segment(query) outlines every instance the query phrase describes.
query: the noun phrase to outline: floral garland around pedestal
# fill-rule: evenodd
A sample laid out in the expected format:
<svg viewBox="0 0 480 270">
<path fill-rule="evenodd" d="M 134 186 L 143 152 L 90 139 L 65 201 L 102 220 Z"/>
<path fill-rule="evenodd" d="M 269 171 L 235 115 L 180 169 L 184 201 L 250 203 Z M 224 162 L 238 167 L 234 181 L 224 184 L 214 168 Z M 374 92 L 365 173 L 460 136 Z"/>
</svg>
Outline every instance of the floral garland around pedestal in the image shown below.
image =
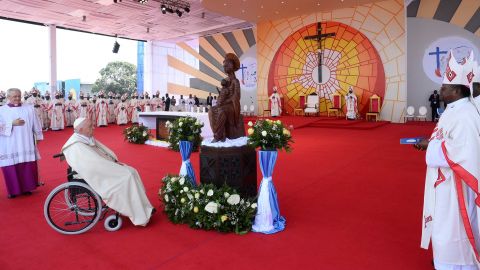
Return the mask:
<svg viewBox="0 0 480 270">
<path fill-rule="evenodd" d="M 169 128 L 169 134 L 168 141 L 170 144 L 169 148 L 175 151 L 179 151 L 179 141 L 183 140 L 185 141 L 189 141 L 193 143 L 193 151 L 197 151 L 201 143 L 202 139 L 201 134 L 201 130 L 204 124 L 193 117 L 183 117 L 176 119 L 173 123 L 169 121 L 166 122 L 166 127 Z"/>
<path fill-rule="evenodd" d="M 132 143 L 139 144 L 143 144 L 148 140 L 150 136 L 150 132 L 148 128 L 146 126 L 140 125 L 131 125 L 133 126 L 124 129 L 123 133 L 125 137 L 125 140 Z"/>
<path fill-rule="evenodd" d="M 222 232 L 234 232 L 238 234 L 244 234 L 250 231 L 251 229 L 257 206 L 255 199 L 243 198 L 233 188 L 226 186 L 218 188 L 211 184 L 202 184 L 194 188 L 186 176 L 168 175 L 162 179 L 163 185 L 159 191 L 159 195 L 164 204 L 164 210 L 170 220 L 174 223 L 188 224 L 192 228 L 210 230 L 216 230 Z"/>
<path fill-rule="evenodd" d="M 278 150 L 285 149 L 287 153 L 291 151 L 290 143 L 294 143 L 293 142 L 290 131 L 286 128 L 280 120 L 275 120 L 277 121 L 267 119 L 263 120 L 257 120 L 254 125 L 251 121 L 247 123 L 249 127 L 247 131 L 248 135 L 248 143 L 255 148 L 259 148 L 262 150 Z"/>
</svg>

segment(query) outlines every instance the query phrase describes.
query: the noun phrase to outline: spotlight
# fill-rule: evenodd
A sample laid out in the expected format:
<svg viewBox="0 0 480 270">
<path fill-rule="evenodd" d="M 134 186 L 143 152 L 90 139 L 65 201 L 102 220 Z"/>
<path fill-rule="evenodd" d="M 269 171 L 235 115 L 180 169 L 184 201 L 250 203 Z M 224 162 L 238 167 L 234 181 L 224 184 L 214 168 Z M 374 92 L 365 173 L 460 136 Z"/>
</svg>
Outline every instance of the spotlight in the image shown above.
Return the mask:
<svg viewBox="0 0 480 270">
<path fill-rule="evenodd" d="M 180 17 L 181 17 L 183 13 L 178 9 L 174 12 Z"/>
<path fill-rule="evenodd" d="M 167 8 L 166 7 L 163 3 L 161 6 L 161 10 L 163 14 L 167 14 L 166 13 Z"/>
<path fill-rule="evenodd" d="M 120 46 L 120 44 L 116 41 L 115 41 L 112 52 L 114 53 L 118 53 Z"/>
<path fill-rule="evenodd" d="M 147 4 L 148 0 L 136 0 L 141 4 Z"/>
<path fill-rule="evenodd" d="M 185 12 L 189 13 L 190 11 L 190 7 L 188 6 L 184 8 Z"/>
</svg>

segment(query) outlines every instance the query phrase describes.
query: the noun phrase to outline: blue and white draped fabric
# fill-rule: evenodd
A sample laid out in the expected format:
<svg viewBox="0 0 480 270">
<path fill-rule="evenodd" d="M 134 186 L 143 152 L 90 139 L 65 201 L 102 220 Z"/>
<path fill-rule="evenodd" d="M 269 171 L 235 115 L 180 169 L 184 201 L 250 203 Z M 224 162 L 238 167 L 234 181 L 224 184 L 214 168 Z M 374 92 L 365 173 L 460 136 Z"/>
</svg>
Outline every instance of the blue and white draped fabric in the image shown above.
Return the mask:
<svg viewBox="0 0 480 270">
<path fill-rule="evenodd" d="M 277 151 L 259 151 L 259 161 L 260 167 L 263 177 L 260 187 L 259 195 L 257 205 L 257 212 L 254 223 L 252 227 L 252 231 L 267 234 L 272 234 L 284 230 L 286 221 L 284 217 L 280 215 L 280 210 L 278 205 L 277 194 L 272 179 L 273 171 L 277 157 Z"/>
<path fill-rule="evenodd" d="M 191 182 L 193 186 L 196 186 L 196 180 L 194 171 L 190 161 L 190 157 L 193 147 L 193 143 L 189 141 L 180 141 L 179 144 L 180 152 L 182 159 L 182 164 L 181 166 L 179 175 L 188 176 L 188 178 Z"/>
</svg>

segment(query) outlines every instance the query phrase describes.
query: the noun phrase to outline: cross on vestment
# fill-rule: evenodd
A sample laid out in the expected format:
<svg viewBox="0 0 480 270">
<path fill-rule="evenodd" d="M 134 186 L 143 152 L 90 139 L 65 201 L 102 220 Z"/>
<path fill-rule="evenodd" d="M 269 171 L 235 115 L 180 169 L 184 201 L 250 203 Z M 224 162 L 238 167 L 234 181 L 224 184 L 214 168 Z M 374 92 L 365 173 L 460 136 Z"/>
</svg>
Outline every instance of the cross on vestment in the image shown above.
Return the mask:
<svg viewBox="0 0 480 270">
<path fill-rule="evenodd" d="M 337 34 L 333 33 L 328 33 L 322 34 L 321 22 L 317 22 L 317 33 L 316 35 L 304 37 L 304 40 L 314 40 L 318 42 L 318 60 L 319 58 L 318 67 L 318 82 L 321 83 L 322 81 L 322 55 L 323 55 L 321 42 L 322 38 L 331 37 L 335 36 Z"/>
</svg>

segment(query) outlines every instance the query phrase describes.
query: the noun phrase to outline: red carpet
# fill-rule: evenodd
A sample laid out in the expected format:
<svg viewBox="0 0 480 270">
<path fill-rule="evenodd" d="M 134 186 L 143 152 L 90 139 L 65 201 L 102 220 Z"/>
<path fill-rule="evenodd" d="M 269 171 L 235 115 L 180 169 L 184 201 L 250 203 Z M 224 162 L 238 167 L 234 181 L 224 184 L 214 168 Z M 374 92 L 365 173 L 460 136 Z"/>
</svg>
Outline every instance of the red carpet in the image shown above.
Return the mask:
<svg viewBox="0 0 480 270">
<path fill-rule="evenodd" d="M 372 130 L 303 128 L 292 131 L 295 141 L 293 153 L 280 153 L 273 178 L 278 193 L 281 213 L 287 218 L 286 230 L 273 236 L 253 233 L 242 236 L 194 230 L 185 225 L 172 225 L 161 211 L 154 215 L 150 224 L 144 228 L 133 227 L 127 219 L 119 232 L 108 233 L 100 223 L 88 233 L 76 236 L 61 235 L 50 228 L 43 217 L 43 203 L 49 192 L 65 180 L 65 166 L 51 156 L 58 152 L 72 131 L 48 132 L 40 147 L 43 158 L 40 163 L 41 180 L 47 183 L 31 196 L 7 199 L 3 183 L 0 189 L 0 269 L 128 269 L 334 269 L 370 269 L 394 270 L 431 269 L 431 252 L 420 249 L 421 219 L 425 171 L 424 152 L 418 152 L 410 146 L 399 145 L 399 138 L 430 134 L 433 125 L 410 125 L 388 124 Z M 152 203 L 161 210 L 157 195 L 161 177 L 168 173 L 177 173 L 181 163 L 179 154 L 166 149 L 143 145 L 135 145 L 124 142 L 121 127 L 96 128 L 96 137 L 114 150 L 121 160 L 139 170 Z M 198 176 L 198 152 L 191 156 Z M 294 118 L 288 120 L 295 126 Z"/>
</svg>

